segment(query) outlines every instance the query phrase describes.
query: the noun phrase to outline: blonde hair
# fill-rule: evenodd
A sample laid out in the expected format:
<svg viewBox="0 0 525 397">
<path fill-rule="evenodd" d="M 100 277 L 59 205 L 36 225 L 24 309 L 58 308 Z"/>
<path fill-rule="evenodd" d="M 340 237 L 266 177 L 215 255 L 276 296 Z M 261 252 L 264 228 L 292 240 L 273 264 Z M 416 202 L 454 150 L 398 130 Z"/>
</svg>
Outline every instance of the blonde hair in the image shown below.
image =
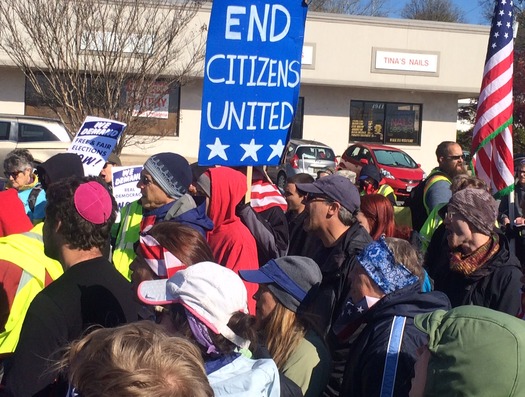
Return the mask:
<svg viewBox="0 0 525 397">
<path fill-rule="evenodd" d="M 279 370 L 282 370 L 289 357 L 297 347 L 299 342 L 305 337 L 306 329 L 298 319 L 296 314 L 281 304 L 280 302 L 276 301 L 276 307 L 269 315 L 264 324 L 264 334 L 268 350 L 270 353 Z"/>
<path fill-rule="evenodd" d="M 142 321 L 111 329 L 98 329 L 70 345 L 58 366 L 67 370 L 70 384 L 75 387 L 82 397 L 105 397 L 116 396 L 139 397 L 211 397 L 213 392 L 208 382 L 200 352 L 194 344 L 184 338 L 170 336 L 157 325 L 149 321 Z"/>
</svg>

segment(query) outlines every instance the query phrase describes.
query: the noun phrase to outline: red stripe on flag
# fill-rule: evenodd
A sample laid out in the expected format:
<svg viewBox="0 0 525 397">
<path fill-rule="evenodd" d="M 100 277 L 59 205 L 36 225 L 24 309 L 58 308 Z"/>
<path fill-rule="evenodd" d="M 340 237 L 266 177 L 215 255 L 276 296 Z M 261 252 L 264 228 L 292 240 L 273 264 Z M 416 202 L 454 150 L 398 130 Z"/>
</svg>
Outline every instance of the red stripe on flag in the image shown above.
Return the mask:
<svg viewBox="0 0 525 397">
<path fill-rule="evenodd" d="M 495 6 L 488 43 L 485 67 L 472 142 L 472 151 L 475 155 L 476 164 L 475 168 L 478 176 L 483 177 L 489 185 L 497 190 L 493 193 L 508 192 L 513 183 L 513 170 L 512 125 L 513 103 L 512 99 L 513 71 L 513 13 L 512 2 L 505 0 L 498 0 Z"/>
</svg>

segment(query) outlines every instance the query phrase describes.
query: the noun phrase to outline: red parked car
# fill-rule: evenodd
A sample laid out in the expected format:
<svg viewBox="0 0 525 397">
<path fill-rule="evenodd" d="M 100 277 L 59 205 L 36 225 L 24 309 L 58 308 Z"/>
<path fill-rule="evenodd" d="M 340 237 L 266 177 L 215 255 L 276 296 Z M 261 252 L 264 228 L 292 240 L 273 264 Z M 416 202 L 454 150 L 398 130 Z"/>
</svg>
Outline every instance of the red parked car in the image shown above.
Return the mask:
<svg viewBox="0 0 525 397">
<path fill-rule="evenodd" d="M 354 143 L 349 146 L 342 155 L 337 169 L 347 169 L 355 172 L 358 176 L 361 169 L 364 164 L 373 164 L 378 167 L 385 180 L 394 190 L 399 201 L 403 201 L 408 198 L 412 189 L 426 176 L 424 172 L 419 165 L 405 152 L 397 148 L 380 144 L 360 143 Z"/>
</svg>

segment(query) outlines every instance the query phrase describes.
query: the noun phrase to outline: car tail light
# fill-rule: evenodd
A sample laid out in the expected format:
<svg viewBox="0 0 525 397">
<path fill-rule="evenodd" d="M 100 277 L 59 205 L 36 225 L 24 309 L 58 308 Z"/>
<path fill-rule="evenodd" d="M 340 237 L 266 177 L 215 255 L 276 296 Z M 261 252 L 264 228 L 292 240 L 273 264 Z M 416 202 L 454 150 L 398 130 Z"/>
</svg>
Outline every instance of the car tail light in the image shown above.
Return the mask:
<svg viewBox="0 0 525 397">
<path fill-rule="evenodd" d="M 299 157 L 295 154 L 290 160 L 291 167 L 295 169 L 299 168 L 298 165 Z"/>
</svg>

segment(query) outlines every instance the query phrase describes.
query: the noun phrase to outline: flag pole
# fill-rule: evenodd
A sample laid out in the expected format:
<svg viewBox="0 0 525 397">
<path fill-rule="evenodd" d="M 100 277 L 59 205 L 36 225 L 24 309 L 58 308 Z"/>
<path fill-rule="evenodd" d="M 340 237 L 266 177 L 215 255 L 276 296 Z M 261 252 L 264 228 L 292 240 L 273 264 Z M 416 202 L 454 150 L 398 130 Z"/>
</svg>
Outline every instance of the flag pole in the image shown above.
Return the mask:
<svg viewBox="0 0 525 397">
<path fill-rule="evenodd" d="M 247 204 L 251 202 L 252 179 L 253 171 L 253 166 L 247 166 L 246 174 L 247 182 L 247 189 L 245 197 L 245 203 Z"/>
</svg>

